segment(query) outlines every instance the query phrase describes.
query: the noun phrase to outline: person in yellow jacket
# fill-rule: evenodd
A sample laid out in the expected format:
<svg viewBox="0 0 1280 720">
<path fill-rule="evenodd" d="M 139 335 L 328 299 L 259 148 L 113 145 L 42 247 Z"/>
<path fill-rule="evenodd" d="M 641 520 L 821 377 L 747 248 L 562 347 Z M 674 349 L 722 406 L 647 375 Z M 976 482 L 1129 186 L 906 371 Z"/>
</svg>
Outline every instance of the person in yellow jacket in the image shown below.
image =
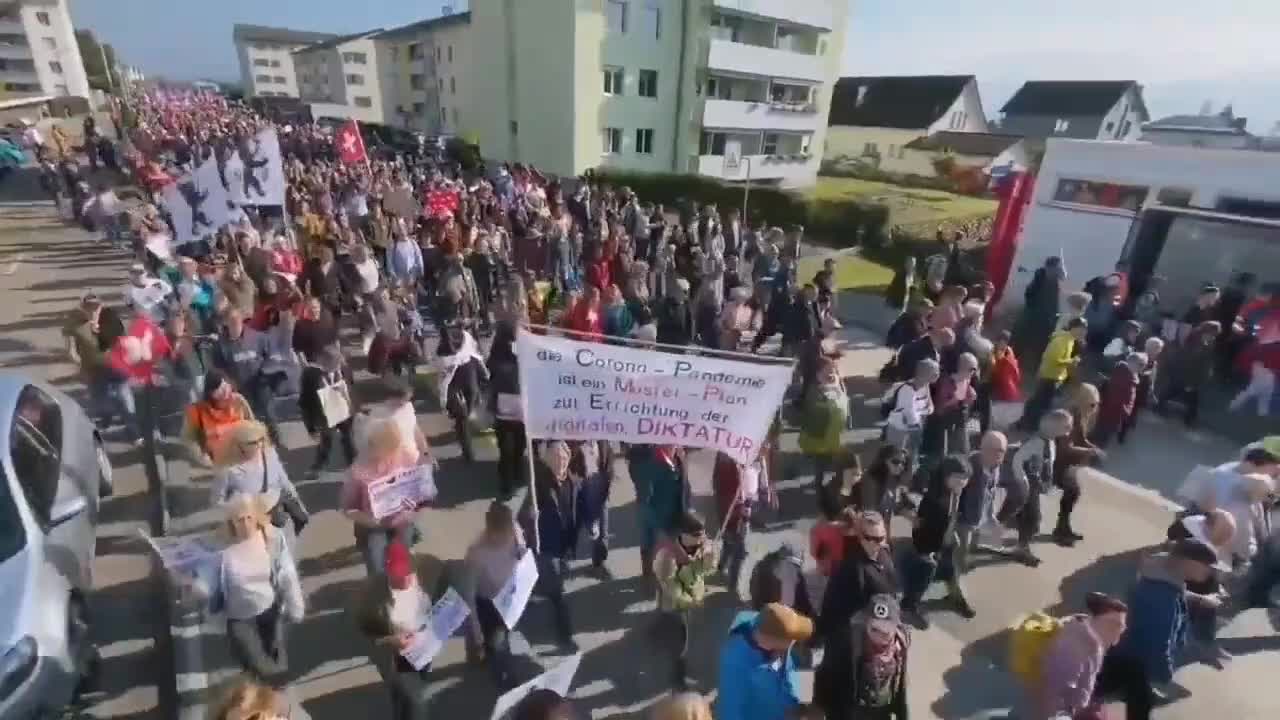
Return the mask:
<svg viewBox="0 0 1280 720">
<path fill-rule="evenodd" d="M 1074 318 L 1067 323 L 1065 329 L 1054 332 L 1041 359 L 1035 389 L 1025 404 L 1020 426 L 1030 432 L 1038 427 L 1040 418 L 1050 409 L 1056 393 L 1079 362 L 1081 356 L 1076 347 L 1081 347 L 1087 333 L 1087 322 L 1082 318 Z"/>
</svg>

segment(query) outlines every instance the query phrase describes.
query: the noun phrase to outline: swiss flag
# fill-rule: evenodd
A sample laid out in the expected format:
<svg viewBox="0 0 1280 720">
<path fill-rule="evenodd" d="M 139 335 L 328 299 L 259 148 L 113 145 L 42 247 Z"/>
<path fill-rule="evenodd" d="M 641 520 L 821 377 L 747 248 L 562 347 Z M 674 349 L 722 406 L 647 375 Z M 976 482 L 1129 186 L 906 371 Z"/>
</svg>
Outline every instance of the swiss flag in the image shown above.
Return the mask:
<svg viewBox="0 0 1280 720">
<path fill-rule="evenodd" d="M 339 157 L 343 163 L 348 164 L 367 162 L 367 156 L 363 139 L 359 130 L 358 123 L 354 120 L 350 120 L 338 130 L 335 139 L 335 144 Z"/>
</svg>

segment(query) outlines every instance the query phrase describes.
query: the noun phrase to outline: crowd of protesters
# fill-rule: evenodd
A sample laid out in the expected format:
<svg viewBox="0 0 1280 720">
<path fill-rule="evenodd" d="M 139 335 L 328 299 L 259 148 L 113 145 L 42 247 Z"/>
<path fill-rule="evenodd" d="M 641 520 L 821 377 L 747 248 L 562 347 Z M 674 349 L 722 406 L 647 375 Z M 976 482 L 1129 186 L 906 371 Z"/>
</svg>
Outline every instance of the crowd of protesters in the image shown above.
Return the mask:
<svg viewBox="0 0 1280 720">
<path fill-rule="evenodd" d="M 1172 340 L 1152 324 L 1151 297 L 1125 303 L 1122 274 L 1102 279 L 1058 308 L 1066 275 L 1054 260 L 1037 272 L 1014 332 L 984 333 L 990 283 L 961 283 L 958 255 L 928 260 L 918 281 L 909 265 L 890 289 L 905 309 L 888 334 L 896 355 L 881 373 L 883 438 L 863 463 L 841 434 L 854 423 L 835 348 L 835 267 L 830 261 L 811 279 L 797 277 L 803 228 L 780 229 L 707 204 L 667 208 L 591 178 L 553 178 L 519 165 L 468 171 L 437 153 L 343 162 L 330 135 L 315 126 L 281 127 L 218 98 L 137 96 L 120 155 L 143 191 L 135 204 L 106 185 L 72 194 L 74 216 L 136 256 L 124 295 L 128 316 L 87 295 L 65 331 L 103 427 L 120 417 L 129 440 L 140 440 L 135 388 L 159 375 L 186 400 L 182 433 L 195 463 L 212 468 L 211 502 L 226 509 L 226 546 L 213 586 L 201 588 L 227 619 L 229 643 L 250 681 L 235 687 L 220 718 L 289 717 L 277 690 L 289 685 L 286 628 L 307 614 L 295 557 L 309 515 L 281 458 L 280 409 L 294 403 L 315 446 L 309 477 L 337 466 L 346 476 L 339 499 L 368 576 L 350 610 L 401 719 L 428 716 L 430 667 L 416 671 L 401 655 L 424 608 L 447 586 L 459 590 L 473 611 L 464 626 L 469 657 L 483 660 L 500 691 L 516 686 L 509 630 L 493 603 L 525 552 L 532 551 L 562 651 L 578 650 L 564 587 L 569 560 L 585 541 L 599 582 L 609 583 L 610 495 L 616 465 L 624 462 L 636 491 L 643 575 L 657 600 L 653 629 L 675 693 L 653 710 L 655 719 L 712 717 L 685 660 L 692 628 L 699 623 L 710 584 L 739 588 L 749 533 L 778 504 L 776 446 L 784 427 L 794 427 L 813 478 L 815 507 L 787 511 L 816 516 L 810 539 L 815 572 L 790 545 L 768 552 L 749 572 L 746 608 L 723 632 L 716 717 L 725 720 L 908 718 L 906 679 L 912 629 L 929 627 L 921 600 L 935 580 L 945 584 L 950 607 L 965 619 L 977 615 L 962 586 L 974 553 L 985 552 L 1035 566 L 1043 494 L 1061 489 L 1054 541 L 1069 546 L 1083 539 L 1071 523 L 1081 492 L 1078 469 L 1102 463 L 1109 442 L 1124 442 L 1145 403 L 1183 402 L 1193 420 L 1200 379 L 1227 349 L 1212 304 L 1198 307 Z M 1027 693 L 1034 718 L 1100 718 L 1102 701 L 1119 695 L 1132 718 L 1147 718 L 1188 629 L 1216 662 L 1225 656 L 1213 638 L 1231 586 L 1246 603 L 1265 604 L 1280 575 L 1280 537 L 1269 526 L 1280 448 L 1265 442 L 1189 483 L 1189 510 L 1171 526 L 1167 545 L 1144 563 L 1129 600 L 1091 594 L 1085 617 L 1065 619 L 1043 646 Z M 516 336 L 521 327 L 591 339 L 758 354 L 778 335 L 781 355 L 796 359 L 796 381 L 766 446 L 750 465 L 719 454 L 714 464 L 715 519 L 694 511 L 686 448 L 552 440 L 529 444 L 521 421 Z M 477 417 L 492 413 L 499 493 L 457 568 L 412 550 L 430 542 L 417 522 L 427 503 L 379 518 L 371 508 L 369 484 L 438 460 L 417 423 L 416 367 L 434 370 L 433 397 L 454 424 L 465 461 L 474 464 Z M 264 128 L 278 132 L 288 183 L 283 208 L 236 208 L 218 231 L 159 254 L 143 238 L 177 234 L 156 193 L 205 157 L 221 157 Z M 571 718 L 573 701 L 540 690 L 522 701 L 515 718 Z M 813 697 L 802 699 L 796 673 L 817 662 Z M 1258 359 L 1246 400 L 1261 393 L 1268 362 Z M 898 517 L 911 528 L 896 557 L 889 543 Z M 1036 374 L 1024 399 L 1023 364 Z M 375 376 L 356 392 L 357 371 Z M 517 510 L 505 502 L 530 487 Z"/>
</svg>

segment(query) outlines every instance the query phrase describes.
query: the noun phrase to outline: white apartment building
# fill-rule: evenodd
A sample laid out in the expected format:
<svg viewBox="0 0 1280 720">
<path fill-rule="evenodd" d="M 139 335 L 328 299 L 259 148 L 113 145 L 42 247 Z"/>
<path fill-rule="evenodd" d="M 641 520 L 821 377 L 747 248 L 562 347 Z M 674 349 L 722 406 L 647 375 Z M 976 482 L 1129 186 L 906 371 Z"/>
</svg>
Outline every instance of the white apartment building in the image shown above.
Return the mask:
<svg viewBox="0 0 1280 720">
<path fill-rule="evenodd" d="M 575 174 L 597 166 L 708 175 L 726 180 L 800 186 L 815 182 L 825 136 L 828 105 L 843 46 L 847 0 L 541 0 L 535 4 L 516 0 L 470 0 L 470 46 L 484 72 L 472 72 L 468 130 L 473 132 L 487 158 L 530 163 L 559 174 Z"/>
<path fill-rule="evenodd" d="M 299 97 L 299 90 L 292 51 L 320 42 L 331 40 L 337 36 L 327 33 L 320 33 L 253 25 L 236 24 L 233 29 L 233 37 L 239 61 L 241 80 L 246 96 L 285 97 Z"/>
<path fill-rule="evenodd" d="M 383 29 L 338 37 L 293 51 L 300 99 L 311 104 L 312 116 L 352 119 L 362 122 L 383 124 L 395 116 L 395 88 L 385 92 L 383 86 L 389 79 L 379 68 L 389 67 L 389 46 L 376 40 Z"/>
<path fill-rule="evenodd" d="M 9 0 L 0 4 L 0 96 L 8 98 L 27 96 L 70 96 L 90 98 L 90 88 L 76 39 L 66 0 Z"/>
<path fill-rule="evenodd" d="M 442 16 L 391 29 L 378 34 L 375 39 L 381 49 L 379 67 L 385 104 L 393 107 L 384 117 L 387 124 L 431 135 L 462 133 L 466 126 L 470 85 L 467 74 L 475 66 L 464 55 L 469 47 L 467 40 L 470 14 L 466 12 Z"/>
</svg>

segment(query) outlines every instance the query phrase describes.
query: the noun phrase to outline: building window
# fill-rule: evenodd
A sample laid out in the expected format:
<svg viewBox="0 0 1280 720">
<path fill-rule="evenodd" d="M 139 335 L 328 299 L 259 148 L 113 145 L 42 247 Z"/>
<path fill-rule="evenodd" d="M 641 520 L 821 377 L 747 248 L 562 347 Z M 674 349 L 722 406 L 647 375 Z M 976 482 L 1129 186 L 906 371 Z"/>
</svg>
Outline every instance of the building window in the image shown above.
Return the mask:
<svg viewBox="0 0 1280 720">
<path fill-rule="evenodd" d="M 453 46 L 449 45 L 447 48 L 447 61 L 451 63 L 454 59 Z"/>
<path fill-rule="evenodd" d="M 68 86 L 64 84 L 55 85 L 55 94 L 59 96 L 69 96 L 70 94 Z"/>
<path fill-rule="evenodd" d="M 1070 128 L 1070 120 L 1068 119 L 1059 118 L 1055 121 L 1054 130 L 1055 133 L 1064 133 Z"/>
<path fill-rule="evenodd" d="M 1169 206 L 1190 207 L 1193 195 L 1193 191 L 1189 188 L 1170 186 L 1161 188 L 1158 192 L 1156 200 L 1158 204 Z"/>
<path fill-rule="evenodd" d="M 277 84 L 287 84 L 287 79 L 283 76 L 273 76 L 273 82 Z"/>
<path fill-rule="evenodd" d="M 253 61 L 253 65 L 256 67 L 270 67 L 270 60 L 263 58 L 258 58 Z"/>
<path fill-rule="evenodd" d="M 416 115 L 421 115 L 425 113 L 426 107 L 426 102 L 415 102 L 412 106 L 412 112 Z"/>
<path fill-rule="evenodd" d="M 408 46 L 408 54 L 410 59 L 413 60 L 422 59 L 424 56 L 423 47 L 421 43 L 413 43 Z"/>
<path fill-rule="evenodd" d="M 56 61 L 50 61 L 49 65 L 52 72 L 56 74 L 62 74 L 63 70 L 61 63 Z"/>
<path fill-rule="evenodd" d="M 605 10 L 606 22 L 608 32 L 625 33 L 627 28 L 627 20 L 628 2 L 625 0 L 606 0 Z"/>
<path fill-rule="evenodd" d="M 44 44 L 47 48 L 52 50 L 56 50 L 58 46 L 55 38 L 50 37 L 42 38 Z"/>
<path fill-rule="evenodd" d="M 723 156 L 724 154 L 727 137 L 726 133 L 716 132 L 702 132 L 699 155 L 719 156 Z"/>
<path fill-rule="evenodd" d="M 624 72 L 623 68 L 614 66 L 606 66 L 603 70 L 603 90 L 605 95 L 623 95 Z"/>
<path fill-rule="evenodd" d="M 435 53 L 436 61 L 439 62 L 442 60 L 441 48 L 438 45 L 435 49 Z"/>
<path fill-rule="evenodd" d="M 642 97 L 657 98 L 658 71 L 654 70 L 640 70 L 638 78 L 638 94 Z"/>
<path fill-rule="evenodd" d="M 644 154 L 649 155 L 653 154 L 653 129 L 637 129 L 635 139 L 635 152 L 638 154 Z"/>
<path fill-rule="evenodd" d="M 1149 187 L 1124 185 L 1113 183 L 1065 178 L 1059 180 L 1054 196 L 1054 201 L 1096 207 L 1137 212 L 1145 201 L 1149 191 Z"/>
<path fill-rule="evenodd" d="M 1132 125 L 1132 120 L 1125 120 L 1122 125 L 1121 130 L 1120 137 L 1127 137 L 1131 131 Z"/>
<path fill-rule="evenodd" d="M 49 13 L 41 11 L 36 13 L 36 18 L 39 24 L 46 26 L 51 26 L 51 21 Z"/>
<path fill-rule="evenodd" d="M 438 89 L 438 93 L 443 95 L 444 89 L 444 79 L 439 77 L 437 81 Z"/>
<path fill-rule="evenodd" d="M 372 108 L 372 98 L 365 96 L 356 96 L 353 98 L 354 106 L 362 108 Z"/>
<path fill-rule="evenodd" d="M 441 109 L 441 124 L 447 123 L 448 117 L 446 108 L 442 106 Z"/>
<path fill-rule="evenodd" d="M 410 74 L 410 85 L 412 90 L 424 90 L 426 82 L 424 74 Z"/>
<path fill-rule="evenodd" d="M 450 77 L 449 81 L 450 89 L 450 94 L 456 94 L 456 78 Z"/>
<path fill-rule="evenodd" d="M 271 60 L 270 65 L 270 67 L 275 68 L 277 68 L 281 67 L 281 61 L 277 60 Z"/>
<path fill-rule="evenodd" d="M 877 143 L 873 142 L 868 142 L 864 144 L 863 156 L 878 156 L 878 147 Z"/>
<path fill-rule="evenodd" d="M 642 12 L 641 23 L 641 31 L 643 35 L 656 39 L 660 38 L 661 30 L 661 8 L 655 0 L 647 0 Z"/>
<path fill-rule="evenodd" d="M 622 148 L 622 130 L 619 128 L 607 127 L 602 130 L 602 144 L 604 154 L 617 154 L 621 152 Z"/>
<path fill-rule="evenodd" d="M 767 155 L 774 155 L 778 153 L 779 135 L 775 133 L 766 133 L 763 135 L 762 150 L 762 154 Z"/>
<path fill-rule="evenodd" d="M 367 63 L 367 57 L 366 53 L 360 52 L 346 52 L 341 55 L 344 63 L 363 65 Z"/>
<path fill-rule="evenodd" d="M 271 76 L 267 75 L 255 75 L 255 82 L 262 83 L 271 83 Z"/>
<path fill-rule="evenodd" d="M 459 116 L 456 107 L 451 110 L 452 119 L 454 125 L 457 126 L 459 122 Z"/>
<path fill-rule="evenodd" d="M 11 82 L 9 82 L 4 84 L 4 89 L 13 92 L 38 92 L 40 88 L 39 84 Z"/>
<path fill-rule="evenodd" d="M 346 82 L 351 85 L 364 85 L 364 79 L 363 75 L 357 74 L 347 74 L 345 77 Z"/>
<path fill-rule="evenodd" d="M 510 131 L 513 136 L 518 135 L 518 121 L 510 121 Z"/>
</svg>

